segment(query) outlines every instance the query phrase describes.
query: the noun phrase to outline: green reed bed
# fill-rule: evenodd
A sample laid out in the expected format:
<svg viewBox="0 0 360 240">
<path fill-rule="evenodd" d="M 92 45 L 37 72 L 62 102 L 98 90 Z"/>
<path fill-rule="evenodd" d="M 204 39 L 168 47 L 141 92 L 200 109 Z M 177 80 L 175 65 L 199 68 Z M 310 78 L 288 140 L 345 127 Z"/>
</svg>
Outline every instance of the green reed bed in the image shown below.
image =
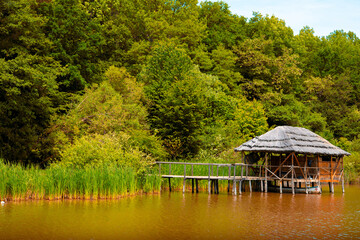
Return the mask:
<svg viewBox="0 0 360 240">
<path fill-rule="evenodd" d="M 7 165 L 0 161 L 0 199 L 14 200 L 37 199 L 88 199 L 111 198 L 117 198 L 142 192 L 159 191 L 161 183 L 161 178 L 150 169 L 145 170 L 140 173 L 136 173 L 132 168 L 113 165 L 97 166 L 89 167 L 82 169 L 67 168 L 62 166 L 55 165 L 45 170 L 34 167 L 26 168 L 20 165 Z"/>
</svg>

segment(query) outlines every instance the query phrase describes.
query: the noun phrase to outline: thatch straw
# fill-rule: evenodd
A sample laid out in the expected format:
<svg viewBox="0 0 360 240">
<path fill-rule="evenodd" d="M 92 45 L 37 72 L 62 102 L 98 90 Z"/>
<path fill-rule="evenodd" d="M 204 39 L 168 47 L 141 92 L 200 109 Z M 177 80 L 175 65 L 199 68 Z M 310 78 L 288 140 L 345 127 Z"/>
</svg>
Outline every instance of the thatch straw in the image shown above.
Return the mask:
<svg viewBox="0 0 360 240">
<path fill-rule="evenodd" d="M 284 126 L 280 126 L 260 136 L 256 137 L 249 141 L 236 148 L 235 147 L 235 151 L 239 151 L 279 153 L 292 152 L 304 154 L 327 155 L 340 156 L 347 155 L 351 154 L 333 145 L 329 142 L 323 138 L 307 129 L 298 127 Z"/>
</svg>

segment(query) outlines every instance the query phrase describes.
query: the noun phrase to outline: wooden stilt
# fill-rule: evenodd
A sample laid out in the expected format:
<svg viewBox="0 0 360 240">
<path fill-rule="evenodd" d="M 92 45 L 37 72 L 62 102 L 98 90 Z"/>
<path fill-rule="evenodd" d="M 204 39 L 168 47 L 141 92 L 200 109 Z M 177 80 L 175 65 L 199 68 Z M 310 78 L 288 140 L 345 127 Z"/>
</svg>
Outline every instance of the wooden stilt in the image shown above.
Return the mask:
<svg viewBox="0 0 360 240">
<path fill-rule="evenodd" d="M 320 189 L 320 192 L 322 192 L 321 183 L 320 167 L 320 161 L 319 163 L 320 159 L 319 155 L 317 155 L 317 162 L 318 176 L 318 185 Z M 314 185 L 314 182 L 313 183 Z"/>
<path fill-rule="evenodd" d="M 344 182 L 344 177 L 343 172 L 342 170 L 341 177 L 341 181 L 342 189 L 342 193 L 345 193 Z"/>
<path fill-rule="evenodd" d="M 216 180 L 216 193 L 219 194 L 219 180 Z"/>
<path fill-rule="evenodd" d="M 198 179 L 195 180 L 196 186 L 196 193 L 199 193 L 198 184 Z"/>
<path fill-rule="evenodd" d="M 214 183 L 213 179 L 212 181 L 211 179 L 211 193 L 213 193 Z"/>
<path fill-rule="evenodd" d="M 183 193 L 185 193 L 186 187 L 186 178 L 184 178 L 183 183 Z"/>
<path fill-rule="evenodd" d="M 260 180 L 260 184 L 261 192 L 265 191 L 264 190 L 263 185 L 263 180 Z"/>
<path fill-rule="evenodd" d="M 227 191 L 230 192 L 230 184 L 231 170 L 231 166 L 229 166 L 228 169 L 228 180 L 229 178 L 228 182 L 228 186 Z"/>
<path fill-rule="evenodd" d="M 192 193 L 194 193 L 194 179 L 192 179 Z"/>
<path fill-rule="evenodd" d="M 239 194 L 242 194 L 242 180 L 240 180 L 239 183 Z"/>
<path fill-rule="evenodd" d="M 341 175 L 341 181 L 342 189 L 342 193 L 345 193 L 344 182 L 344 172 L 343 161 L 343 157 L 341 157 L 339 161 L 341 161 L 342 168 Z"/>
<path fill-rule="evenodd" d="M 208 180 L 208 193 L 211 194 L 211 180 Z"/>
<path fill-rule="evenodd" d="M 292 163 L 291 167 L 292 169 L 291 174 L 292 172 L 291 180 L 292 194 L 295 194 L 294 181 L 294 156 L 293 158 L 294 154 L 294 152 L 291 157 Z"/>
<path fill-rule="evenodd" d="M 332 164 L 333 158 L 331 155 L 330 160 L 330 183 L 329 185 L 331 194 L 332 193 L 334 193 L 334 189 L 333 178 L 333 173 Z"/>
<path fill-rule="evenodd" d="M 208 193 L 211 194 L 211 187 L 210 172 L 210 163 L 208 166 Z"/>
<path fill-rule="evenodd" d="M 269 191 L 268 190 L 267 174 L 268 162 L 268 153 L 266 153 L 265 156 L 265 170 L 264 168 L 265 172 L 265 192 Z"/>
<path fill-rule="evenodd" d="M 171 192 L 172 191 L 171 188 L 171 178 L 168 178 L 169 186 L 169 191 Z"/>
<path fill-rule="evenodd" d="M 233 192 L 236 196 L 236 178 L 235 180 L 236 172 L 236 165 L 234 165 L 234 169 L 233 184 Z"/>
<path fill-rule="evenodd" d="M 252 192 L 252 187 L 251 180 L 249 180 L 249 191 Z"/>
<path fill-rule="evenodd" d="M 280 187 L 280 192 L 282 195 L 282 181 L 281 179 L 279 183 Z"/>
</svg>

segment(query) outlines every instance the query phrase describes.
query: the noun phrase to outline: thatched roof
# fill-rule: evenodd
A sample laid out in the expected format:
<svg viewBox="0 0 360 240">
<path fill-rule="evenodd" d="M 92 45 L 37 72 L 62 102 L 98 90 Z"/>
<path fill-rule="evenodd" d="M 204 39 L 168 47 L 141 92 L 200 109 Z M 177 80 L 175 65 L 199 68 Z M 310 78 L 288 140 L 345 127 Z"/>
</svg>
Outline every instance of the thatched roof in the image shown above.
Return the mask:
<svg viewBox="0 0 360 240">
<path fill-rule="evenodd" d="M 280 126 L 260 136 L 256 137 L 249 141 L 234 149 L 236 151 L 263 152 L 275 153 L 296 152 L 294 153 L 308 154 L 331 155 L 336 156 L 349 155 L 351 154 L 333 145 L 329 142 L 323 138 L 307 129 L 298 127 L 284 126 Z"/>
</svg>

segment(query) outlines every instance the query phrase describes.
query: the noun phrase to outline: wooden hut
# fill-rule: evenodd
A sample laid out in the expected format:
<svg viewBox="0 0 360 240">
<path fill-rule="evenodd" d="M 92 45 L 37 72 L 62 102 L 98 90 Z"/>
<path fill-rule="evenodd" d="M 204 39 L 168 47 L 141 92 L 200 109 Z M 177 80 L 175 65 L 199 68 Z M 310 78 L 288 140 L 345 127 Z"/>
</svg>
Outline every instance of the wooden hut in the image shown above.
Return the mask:
<svg viewBox="0 0 360 240">
<path fill-rule="evenodd" d="M 318 135 L 304 128 L 287 126 L 280 126 L 260 136 L 256 137 L 236 148 L 235 151 L 243 153 L 243 163 L 252 165 L 252 172 L 254 176 L 258 176 L 262 179 L 261 184 L 262 189 L 264 184 L 265 191 L 269 189 L 275 189 L 281 191 L 290 190 L 293 194 L 296 191 L 303 191 L 307 193 L 310 191 L 321 191 L 321 183 L 329 183 L 330 192 L 334 192 L 334 183 L 342 182 L 342 188 L 344 192 L 344 182 L 343 159 L 344 155 L 350 155 L 349 153 L 337 147 Z"/>
</svg>

